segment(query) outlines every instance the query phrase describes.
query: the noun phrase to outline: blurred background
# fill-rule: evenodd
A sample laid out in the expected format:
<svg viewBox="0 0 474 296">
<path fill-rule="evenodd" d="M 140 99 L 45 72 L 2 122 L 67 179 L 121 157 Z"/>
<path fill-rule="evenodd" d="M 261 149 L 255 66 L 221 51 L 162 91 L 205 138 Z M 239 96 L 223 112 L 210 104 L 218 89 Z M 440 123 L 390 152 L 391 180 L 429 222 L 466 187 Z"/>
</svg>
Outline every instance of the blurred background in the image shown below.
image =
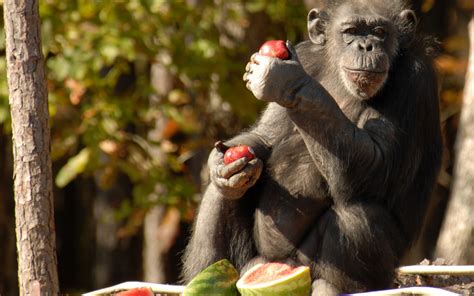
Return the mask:
<svg viewBox="0 0 474 296">
<path fill-rule="evenodd" d="M 62 292 L 83 292 L 130 280 L 176 283 L 179 275 L 181 253 L 187 241 L 202 187 L 207 179 L 205 164 L 208 154 L 216 140 L 229 138 L 253 123 L 264 105 L 253 98 L 241 80 L 248 58 L 267 39 L 290 39 L 294 44 L 306 39 L 306 15 L 309 9 L 318 5 L 318 1 L 264 0 L 203 1 L 129 0 L 102 1 L 86 0 L 40 0 L 42 44 L 46 61 L 52 133 L 52 153 L 55 187 L 55 209 L 60 286 Z M 422 238 L 405 260 L 406 265 L 432 256 L 448 199 L 451 182 L 453 151 L 461 107 L 469 46 L 467 24 L 474 10 L 474 0 L 412 0 L 411 4 L 420 18 L 420 30 L 427 34 L 436 36 L 441 43 L 441 53 L 436 60 L 441 86 L 441 117 L 446 148 L 442 170 Z M 12 174 L 11 132 L 6 75 L 0 75 L 0 295 L 14 295 L 18 293 Z M 0 73 L 6 73 L 5 60 L 4 25 L 0 22 Z"/>
</svg>

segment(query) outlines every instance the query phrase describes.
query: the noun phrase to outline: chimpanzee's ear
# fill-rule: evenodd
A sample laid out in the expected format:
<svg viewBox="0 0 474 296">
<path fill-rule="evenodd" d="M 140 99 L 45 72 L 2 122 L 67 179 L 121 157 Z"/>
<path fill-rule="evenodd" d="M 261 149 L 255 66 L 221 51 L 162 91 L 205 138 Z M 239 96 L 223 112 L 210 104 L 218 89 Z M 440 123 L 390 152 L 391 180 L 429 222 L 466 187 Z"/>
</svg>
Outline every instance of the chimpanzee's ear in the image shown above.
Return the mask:
<svg viewBox="0 0 474 296">
<path fill-rule="evenodd" d="M 329 17 L 327 13 L 321 10 L 317 9 L 312 9 L 309 13 L 307 19 L 308 34 L 311 41 L 316 44 L 320 45 L 324 45 L 326 41 L 326 27 L 329 20 Z"/>
<path fill-rule="evenodd" d="M 401 48 L 407 48 L 415 36 L 417 24 L 417 18 L 413 10 L 406 9 L 401 12 L 397 17 L 396 23 L 399 30 L 400 37 L 399 38 L 399 43 Z"/>
</svg>

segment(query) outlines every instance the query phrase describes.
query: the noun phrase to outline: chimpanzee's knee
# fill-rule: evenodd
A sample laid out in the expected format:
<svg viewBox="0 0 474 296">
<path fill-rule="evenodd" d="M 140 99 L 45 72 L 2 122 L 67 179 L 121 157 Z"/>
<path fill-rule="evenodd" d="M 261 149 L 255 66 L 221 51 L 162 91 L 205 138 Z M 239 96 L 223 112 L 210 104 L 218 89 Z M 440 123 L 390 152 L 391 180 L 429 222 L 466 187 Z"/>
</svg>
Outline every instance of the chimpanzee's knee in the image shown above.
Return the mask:
<svg viewBox="0 0 474 296">
<path fill-rule="evenodd" d="M 335 207 L 327 212 L 318 222 L 313 232 L 309 234 L 306 240 L 299 248 L 299 256 L 301 261 L 311 266 L 315 278 L 324 280 L 341 292 L 356 292 L 391 287 L 394 269 L 398 264 L 402 251 L 403 240 L 395 222 L 388 211 L 377 205 L 358 203 Z"/>
</svg>

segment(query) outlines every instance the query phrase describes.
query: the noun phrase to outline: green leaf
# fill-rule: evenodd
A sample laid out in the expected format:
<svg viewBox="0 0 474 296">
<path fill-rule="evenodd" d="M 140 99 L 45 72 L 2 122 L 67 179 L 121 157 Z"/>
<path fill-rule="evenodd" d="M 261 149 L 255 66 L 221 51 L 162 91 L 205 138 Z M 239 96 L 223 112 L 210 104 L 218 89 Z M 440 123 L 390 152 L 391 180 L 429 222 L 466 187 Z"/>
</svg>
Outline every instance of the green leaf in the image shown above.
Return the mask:
<svg viewBox="0 0 474 296">
<path fill-rule="evenodd" d="M 112 63 L 116 58 L 119 55 L 120 51 L 117 47 L 111 44 L 107 44 L 100 48 L 100 50 L 101 54 L 105 57 L 106 61 L 106 63 Z"/>
<path fill-rule="evenodd" d="M 9 117 L 9 114 L 8 109 L 4 108 L 3 109 L 1 105 L 0 108 L 0 124 L 5 122 Z"/>
<path fill-rule="evenodd" d="M 70 71 L 70 64 L 68 60 L 67 60 L 62 56 L 57 56 L 57 57 L 49 59 L 47 62 L 48 68 L 50 69 L 49 73 L 56 79 L 60 81 L 66 79 Z"/>
<path fill-rule="evenodd" d="M 3 27 L 1 28 L 0 29 L 0 36 L 2 36 L 0 39 L 0 50 L 4 50 L 6 47 L 6 42 L 4 37 L 3 36 L 5 36 L 5 31 Z"/>
<path fill-rule="evenodd" d="M 266 2 L 262 1 L 252 1 L 248 3 L 246 3 L 246 7 L 248 11 L 252 13 L 256 13 L 264 10 L 267 5 L 268 5 Z"/>
<path fill-rule="evenodd" d="M 79 175 L 79 174 L 84 172 L 86 168 L 90 158 L 91 152 L 89 148 L 84 148 L 75 156 L 69 159 L 67 163 L 61 168 L 56 177 L 55 182 L 59 188 L 63 188 Z"/>
</svg>

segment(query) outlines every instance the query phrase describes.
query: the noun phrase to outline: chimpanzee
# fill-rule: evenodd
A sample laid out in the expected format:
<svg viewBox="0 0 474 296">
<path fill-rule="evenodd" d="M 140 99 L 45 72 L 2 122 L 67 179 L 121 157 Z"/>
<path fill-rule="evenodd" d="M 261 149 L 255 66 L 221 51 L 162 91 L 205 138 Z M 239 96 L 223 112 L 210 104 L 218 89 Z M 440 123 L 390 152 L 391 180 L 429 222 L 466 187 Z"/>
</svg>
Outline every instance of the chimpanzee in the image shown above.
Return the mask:
<svg viewBox="0 0 474 296">
<path fill-rule="evenodd" d="M 183 275 L 185 282 L 208 265 L 222 258 L 228 258 L 242 272 L 258 262 L 278 261 L 310 266 L 313 279 L 313 294 L 325 295 L 385 288 L 391 285 L 394 268 L 419 232 L 440 165 L 441 149 L 437 80 L 432 64 L 433 42 L 429 39 L 416 37 L 416 16 L 401 0 L 343 0 L 327 2 L 324 10 L 314 9 L 308 13 L 308 40 L 297 45 L 296 50 L 289 42 L 290 60 L 285 60 L 254 54 L 247 65 L 244 80 L 257 99 L 270 103 L 255 127 L 216 147 L 208 159 L 211 181 L 204 195 L 191 239 L 184 257 Z M 226 147 L 244 144 L 253 147 L 258 158 L 250 161 L 244 158 L 228 165 L 223 164 L 223 153 Z"/>
</svg>

